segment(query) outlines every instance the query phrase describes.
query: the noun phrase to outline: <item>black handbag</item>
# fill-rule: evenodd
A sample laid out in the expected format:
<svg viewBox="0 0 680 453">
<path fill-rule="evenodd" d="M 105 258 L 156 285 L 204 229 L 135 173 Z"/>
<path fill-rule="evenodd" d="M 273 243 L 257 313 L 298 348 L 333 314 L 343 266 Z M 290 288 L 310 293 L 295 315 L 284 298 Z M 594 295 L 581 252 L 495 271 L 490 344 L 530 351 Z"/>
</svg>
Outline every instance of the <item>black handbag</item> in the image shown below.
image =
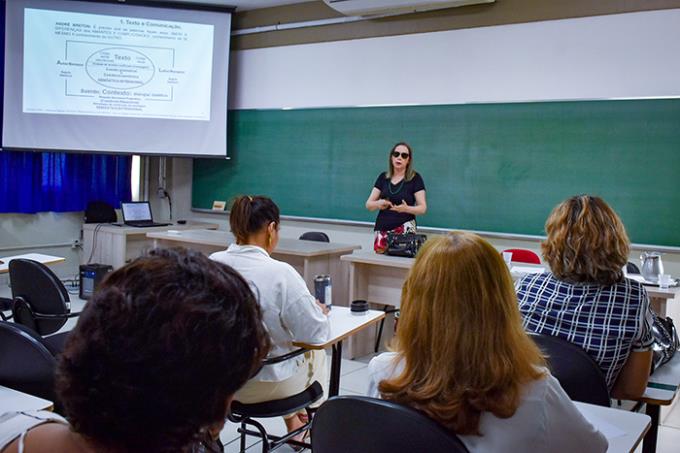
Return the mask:
<svg viewBox="0 0 680 453">
<path fill-rule="evenodd" d="M 387 249 L 385 254 L 393 256 L 410 257 L 415 257 L 418 251 L 427 239 L 424 234 L 409 233 L 403 234 L 388 233 L 387 240 Z"/>
<path fill-rule="evenodd" d="M 652 367 L 655 369 L 671 360 L 677 350 L 680 346 L 680 340 L 677 331 L 671 318 L 669 317 L 663 318 L 655 315 L 652 330 L 654 341 L 652 346 L 653 356 L 653 362 Z"/>
</svg>

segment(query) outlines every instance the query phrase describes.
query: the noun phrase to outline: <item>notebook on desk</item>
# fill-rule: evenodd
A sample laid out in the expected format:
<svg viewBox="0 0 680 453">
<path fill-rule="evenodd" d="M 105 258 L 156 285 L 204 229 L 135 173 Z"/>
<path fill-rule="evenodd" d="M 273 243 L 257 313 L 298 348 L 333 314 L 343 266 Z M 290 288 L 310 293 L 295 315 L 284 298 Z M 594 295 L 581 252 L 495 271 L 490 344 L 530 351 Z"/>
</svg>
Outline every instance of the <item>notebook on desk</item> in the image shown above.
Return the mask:
<svg viewBox="0 0 680 453">
<path fill-rule="evenodd" d="M 124 201 L 121 205 L 124 224 L 133 227 L 155 227 L 172 225 L 170 223 L 157 223 L 153 221 L 151 210 L 149 202 L 131 202 L 125 203 Z"/>
</svg>

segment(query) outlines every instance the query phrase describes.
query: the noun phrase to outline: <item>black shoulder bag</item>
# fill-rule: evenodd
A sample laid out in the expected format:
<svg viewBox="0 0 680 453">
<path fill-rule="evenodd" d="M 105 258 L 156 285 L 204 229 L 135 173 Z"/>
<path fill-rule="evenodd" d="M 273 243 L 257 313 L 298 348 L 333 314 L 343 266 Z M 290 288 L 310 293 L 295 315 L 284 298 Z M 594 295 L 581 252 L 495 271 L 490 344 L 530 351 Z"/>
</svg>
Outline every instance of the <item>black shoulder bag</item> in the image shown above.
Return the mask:
<svg viewBox="0 0 680 453">
<path fill-rule="evenodd" d="M 680 346 L 680 340 L 677 331 L 671 318 L 669 317 L 663 318 L 655 315 L 652 330 L 654 341 L 652 346 L 653 356 L 653 362 L 652 367 L 655 369 L 671 360 L 677 350 Z"/>
<path fill-rule="evenodd" d="M 410 233 L 402 234 L 388 233 L 387 240 L 387 249 L 385 254 L 393 256 L 410 257 L 415 257 L 420 248 L 426 240 L 426 236 L 423 234 Z"/>
</svg>

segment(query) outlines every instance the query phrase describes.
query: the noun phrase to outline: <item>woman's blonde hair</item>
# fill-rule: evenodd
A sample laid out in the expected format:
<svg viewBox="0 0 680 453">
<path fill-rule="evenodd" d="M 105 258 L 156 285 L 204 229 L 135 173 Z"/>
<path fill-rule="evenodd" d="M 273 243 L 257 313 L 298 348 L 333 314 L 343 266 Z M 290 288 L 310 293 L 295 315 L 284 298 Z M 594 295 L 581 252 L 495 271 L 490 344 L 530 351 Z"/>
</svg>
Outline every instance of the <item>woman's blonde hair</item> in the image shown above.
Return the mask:
<svg viewBox="0 0 680 453">
<path fill-rule="evenodd" d="M 487 411 L 500 418 L 507 418 L 513 415 L 518 407 L 525 384 L 542 377 L 544 372 L 538 367 L 546 366 L 542 354 L 523 329 L 512 279 L 499 252 L 477 235 L 461 232 L 454 232 L 427 241 L 419 253 L 402 290 L 400 322 L 393 348 L 402 358 L 405 366 L 402 373 L 378 384 L 383 398 L 414 407 L 457 434 L 478 434 L 481 413 Z"/>
<path fill-rule="evenodd" d="M 403 146 L 407 148 L 409 153 L 409 158 L 405 172 L 405 177 L 403 178 L 407 181 L 411 181 L 414 177 L 416 173 L 412 165 L 413 161 L 413 151 L 407 143 L 403 142 L 399 142 L 393 146 L 389 153 L 388 158 L 388 170 L 386 173 L 386 178 L 388 179 L 392 177 L 394 173 L 394 167 L 392 161 L 392 154 L 398 146 Z"/>
<path fill-rule="evenodd" d="M 569 198 L 554 208 L 547 220 L 545 226 L 547 238 L 541 245 L 543 257 L 549 265 L 554 275 L 559 279 L 572 282 L 592 282 L 606 285 L 610 285 L 621 280 L 623 266 L 627 263 L 630 247 L 630 243 L 623 224 L 618 215 L 600 198 L 587 195 L 580 195 Z"/>
</svg>

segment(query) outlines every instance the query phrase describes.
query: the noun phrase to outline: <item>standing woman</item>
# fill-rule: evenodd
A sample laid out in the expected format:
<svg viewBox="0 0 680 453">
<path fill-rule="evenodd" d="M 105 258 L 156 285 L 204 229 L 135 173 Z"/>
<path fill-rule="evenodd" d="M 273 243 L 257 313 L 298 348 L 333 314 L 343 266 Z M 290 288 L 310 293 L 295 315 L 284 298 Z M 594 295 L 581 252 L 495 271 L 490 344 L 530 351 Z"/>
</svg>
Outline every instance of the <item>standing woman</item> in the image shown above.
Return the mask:
<svg viewBox="0 0 680 453">
<path fill-rule="evenodd" d="M 416 232 L 416 215 L 425 214 L 427 209 L 425 189 L 423 179 L 413 168 L 413 151 L 407 143 L 401 142 L 395 145 L 390 152 L 388 159 L 388 171 L 380 174 L 377 179 L 365 206 L 370 211 L 379 210 L 374 229 L 375 230 L 374 249 L 376 253 L 385 253 L 387 246 L 387 233 L 403 234 Z"/>
</svg>

